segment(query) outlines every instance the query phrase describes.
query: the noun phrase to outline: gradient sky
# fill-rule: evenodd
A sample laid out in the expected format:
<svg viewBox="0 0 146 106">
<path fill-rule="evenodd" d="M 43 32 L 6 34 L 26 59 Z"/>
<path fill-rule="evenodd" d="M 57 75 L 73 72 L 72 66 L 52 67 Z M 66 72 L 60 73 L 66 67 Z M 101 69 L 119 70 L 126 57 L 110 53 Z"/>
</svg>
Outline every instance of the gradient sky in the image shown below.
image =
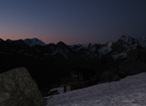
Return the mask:
<svg viewBox="0 0 146 106">
<path fill-rule="evenodd" d="M 113 41 L 118 39 L 121 35 L 125 34 L 133 36 L 142 36 L 146 35 L 146 0 L 0 0 L 0 38 L 5 39 L 20 39 L 36 37 L 42 40 L 47 43 L 63 41 L 68 44 L 85 43 L 104 43 L 108 41 Z"/>
</svg>

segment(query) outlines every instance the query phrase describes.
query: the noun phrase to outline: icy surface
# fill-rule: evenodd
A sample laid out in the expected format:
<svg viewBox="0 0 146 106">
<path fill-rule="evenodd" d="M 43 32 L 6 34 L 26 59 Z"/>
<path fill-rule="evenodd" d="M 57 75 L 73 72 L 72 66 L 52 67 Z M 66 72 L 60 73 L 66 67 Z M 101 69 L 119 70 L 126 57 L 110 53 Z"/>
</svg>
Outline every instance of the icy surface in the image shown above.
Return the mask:
<svg viewBox="0 0 146 106">
<path fill-rule="evenodd" d="M 33 38 L 31 39 L 28 38 L 23 41 L 30 46 L 40 45 L 43 46 L 46 44 L 40 40 L 36 38 Z"/>
<path fill-rule="evenodd" d="M 116 82 L 108 83 L 101 84 L 86 88 L 61 94 L 47 97 L 48 101 L 48 102 L 47 106 L 146 106 L 146 73 L 144 73 L 137 75 L 128 77 Z"/>
<path fill-rule="evenodd" d="M 112 42 L 108 42 L 107 45 L 104 46 L 99 49 L 98 52 L 100 55 L 104 55 L 112 50 L 111 48 L 112 44 Z"/>
<path fill-rule="evenodd" d="M 127 57 L 127 52 L 121 52 L 121 53 L 113 55 L 112 56 L 114 60 L 116 60 L 120 58 L 121 59 L 123 59 Z"/>
</svg>

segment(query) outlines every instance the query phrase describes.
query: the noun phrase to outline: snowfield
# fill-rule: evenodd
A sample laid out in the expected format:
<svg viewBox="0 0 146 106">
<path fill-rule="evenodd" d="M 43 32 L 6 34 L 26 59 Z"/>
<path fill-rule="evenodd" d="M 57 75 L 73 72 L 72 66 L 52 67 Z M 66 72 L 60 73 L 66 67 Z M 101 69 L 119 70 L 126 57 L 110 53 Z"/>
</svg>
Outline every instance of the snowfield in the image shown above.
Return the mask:
<svg viewBox="0 0 146 106">
<path fill-rule="evenodd" d="M 119 81 L 115 82 L 101 84 L 86 88 L 73 91 L 66 93 L 61 94 L 47 97 L 47 106 L 146 106 L 146 73 L 141 73 L 141 74 L 130 76 Z"/>
</svg>

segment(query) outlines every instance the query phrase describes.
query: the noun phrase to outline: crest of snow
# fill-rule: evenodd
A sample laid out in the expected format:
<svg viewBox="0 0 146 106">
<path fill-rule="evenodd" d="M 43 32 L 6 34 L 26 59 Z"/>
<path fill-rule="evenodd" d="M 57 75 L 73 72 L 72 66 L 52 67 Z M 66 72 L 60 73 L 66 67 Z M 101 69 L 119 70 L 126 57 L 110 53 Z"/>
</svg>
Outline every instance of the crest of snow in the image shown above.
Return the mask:
<svg viewBox="0 0 146 106">
<path fill-rule="evenodd" d="M 112 50 L 112 48 L 111 50 L 112 42 L 108 42 L 107 44 L 101 47 L 98 51 L 98 52 L 100 55 L 104 55 Z"/>
<path fill-rule="evenodd" d="M 61 94 L 52 96 L 46 97 L 47 101 L 47 105 L 45 106 L 146 106 L 146 82 L 145 84 L 146 78 L 146 73 L 141 73 L 141 74 L 128 77 L 116 82 L 108 83 L 101 84 L 86 88 Z"/>
<path fill-rule="evenodd" d="M 123 52 L 118 54 L 112 55 L 112 56 L 114 60 L 116 60 L 120 58 L 121 59 L 123 59 L 127 57 L 127 52 Z"/>
<path fill-rule="evenodd" d="M 24 42 L 30 46 L 41 45 L 42 46 L 46 44 L 40 40 L 36 38 L 28 39 L 30 38 L 24 40 Z"/>
</svg>

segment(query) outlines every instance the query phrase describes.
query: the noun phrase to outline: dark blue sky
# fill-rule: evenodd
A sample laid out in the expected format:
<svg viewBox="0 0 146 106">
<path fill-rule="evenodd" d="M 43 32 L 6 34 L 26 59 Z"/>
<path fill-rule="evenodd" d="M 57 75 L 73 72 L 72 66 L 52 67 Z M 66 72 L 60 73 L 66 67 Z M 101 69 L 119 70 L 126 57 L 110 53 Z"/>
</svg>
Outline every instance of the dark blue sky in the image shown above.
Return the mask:
<svg viewBox="0 0 146 106">
<path fill-rule="evenodd" d="M 112 41 L 116 40 L 123 34 L 134 36 L 138 36 L 140 37 L 146 35 L 146 0 L 0 0 L 0 38 L 7 39 L 7 38 L 11 39 L 15 39 L 36 37 L 41 39 L 47 43 L 53 42 L 55 43 L 59 41 L 63 41 L 68 44 L 83 43 L 96 43 L 94 42 L 104 43 L 108 41 Z"/>
</svg>

